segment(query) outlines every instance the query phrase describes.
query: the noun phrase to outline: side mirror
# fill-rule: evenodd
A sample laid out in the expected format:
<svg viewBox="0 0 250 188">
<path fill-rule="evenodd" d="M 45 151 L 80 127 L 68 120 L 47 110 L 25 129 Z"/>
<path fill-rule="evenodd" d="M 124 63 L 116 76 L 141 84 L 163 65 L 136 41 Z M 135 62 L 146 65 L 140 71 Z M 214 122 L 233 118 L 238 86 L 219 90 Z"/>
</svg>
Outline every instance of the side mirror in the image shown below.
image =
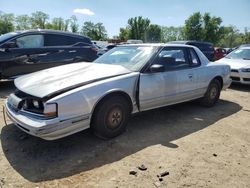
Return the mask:
<svg viewBox="0 0 250 188">
<path fill-rule="evenodd" d="M 16 48 L 17 46 L 15 41 L 9 41 L 5 43 L 0 47 L 3 48 L 7 49 L 12 48 Z"/>
<path fill-rule="evenodd" d="M 152 73 L 163 72 L 165 71 L 165 69 L 163 65 L 157 64 L 153 64 L 155 65 L 151 65 L 150 70 Z"/>
</svg>

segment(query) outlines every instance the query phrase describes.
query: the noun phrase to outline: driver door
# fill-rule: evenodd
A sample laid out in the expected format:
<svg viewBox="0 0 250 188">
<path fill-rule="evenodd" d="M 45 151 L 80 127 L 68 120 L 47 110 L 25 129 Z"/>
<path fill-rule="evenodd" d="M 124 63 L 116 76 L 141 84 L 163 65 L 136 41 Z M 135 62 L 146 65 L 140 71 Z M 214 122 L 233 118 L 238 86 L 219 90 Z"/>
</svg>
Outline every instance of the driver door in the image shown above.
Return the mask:
<svg viewBox="0 0 250 188">
<path fill-rule="evenodd" d="M 189 68 L 190 66 L 188 58 L 188 54 L 186 48 L 180 47 L 164 47 L 154 60 L 153 64 L 163 65 L 165 71 L 154 73 L 147 71 L 146 73 L 142 73 L 140 77 L 139 95 L 140 107 L 141 111 L 147 110 L 159 107 L 174 104 L 185 100 L 187 90 L 192 90 L 190 82 L 193 82 L 192 72 Z M 182 95 L 184 91 L 185 96 Z"/>
</svg>

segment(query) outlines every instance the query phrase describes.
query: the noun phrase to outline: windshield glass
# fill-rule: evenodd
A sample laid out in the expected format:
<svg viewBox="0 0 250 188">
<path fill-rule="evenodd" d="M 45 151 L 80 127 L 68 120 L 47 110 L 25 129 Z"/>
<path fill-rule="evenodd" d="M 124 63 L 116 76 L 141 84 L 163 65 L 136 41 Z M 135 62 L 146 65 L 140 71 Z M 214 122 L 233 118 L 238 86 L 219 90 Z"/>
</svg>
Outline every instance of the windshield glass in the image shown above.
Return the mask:
<svg viewBox="0 0 250 188">
<path fill-rule="evenodd" d="M 132 71 L 138 71 L 145 65 L 152 55 L 154 50 L 154 47 L 150 46 L 126 46 L 122 47 L 123 46 L 114 48 L 103 55 L 94 61 L 94 63 L 120 65 Z"/>
<path fill-rule="evenodd" d="M 17 33 L 15 32 L 10 32 L 12 33 L 8 33 L 1 35 L 0 36 L 0 43 L 9 38 L 15 35 L 17 35 Z"/>
<path fill-rule="evenodd" d="M 232 52 L 226 56 L 226 58 L 233 59 L 241 59 L 250 60 L 250 48 L 241 48 L 239 49 L 238 49 Z"/>
</svg>

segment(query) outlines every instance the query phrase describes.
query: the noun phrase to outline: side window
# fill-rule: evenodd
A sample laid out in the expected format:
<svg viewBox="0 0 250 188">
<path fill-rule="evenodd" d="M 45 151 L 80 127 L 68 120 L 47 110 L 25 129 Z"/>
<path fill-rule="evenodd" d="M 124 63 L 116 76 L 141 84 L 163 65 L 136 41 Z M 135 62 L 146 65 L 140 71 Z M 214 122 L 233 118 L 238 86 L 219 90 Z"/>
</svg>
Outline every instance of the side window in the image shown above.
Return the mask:
<svg viewBox="0 0 250 188">
<path fill-rule="evenodd" d="M 159 64 L 163 65 L 166 71 L 174 70 L 179 69 L 188 68 L 189 66 L 189 62 L 187 57 L 185 48 L 164 48 L 159 54 L 156 62 L 155 63 L 155 64 Z"/>
<path fill-rule="evenodd" d="M 40 48 L 44 46 L 44 39 L 43 35 L 27 35 L 29 36 L 24 36 L 16 39 L 16 44 L 18 48 Z"/>
<path fill-rule="evenodd" d="M 194 50 L 195 49 L 191 49 L 188 51 L 190 51 L 191 65 L 192 67 L 197 66 L 201 65 L 200 64 L 200 61 L 198 57 L 198 56 Z"/>
<path fill-rule="evenodd" d="M 62 35 L 50 34 L 46 34 L 45 37 L 45 46 L 87 46 L 86 41 L 83 40 L 77 37 L 66 36 Z"/>
</svg>

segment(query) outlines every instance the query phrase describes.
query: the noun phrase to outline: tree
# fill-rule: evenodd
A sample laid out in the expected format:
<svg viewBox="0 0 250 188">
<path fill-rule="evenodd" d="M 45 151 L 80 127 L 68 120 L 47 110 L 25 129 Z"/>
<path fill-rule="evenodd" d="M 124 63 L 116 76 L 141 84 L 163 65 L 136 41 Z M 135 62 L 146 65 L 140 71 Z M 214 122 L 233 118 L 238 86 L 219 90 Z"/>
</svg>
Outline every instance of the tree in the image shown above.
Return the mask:
<svg viewBox="0 0 250 188">
<path fill-rule="evenodd" d="M 166 42 L 180 40 L 184 40 L 183 31 L 183 27 L 174 27 L 172 26 L 168 27 L 164 26 L 161 28 L 162 32 L 162 42 Z"/>
<path fill-rule="evenodd" d="M 222 37 L 223 33 L 223 27 L 220 26 L 221 22 L 222 24 L 222 19 L 219 17 L 211 17 L 209 13 L 205 13 L 203 17 L 203 37 L 204 35 L 203 40 L 206 41 L 213 42 L 211 43 L 217 44 L 220 38 Z"/>
<path fill-rule="evenodd" d="M 185 38 L 189 40 L 202 40 L 203 38 L 202 20 L 202 14 L 201 16 L 200 12 L 197 12 L 192 15 L 185 21 L 184 32 Z"/>
<path fill-rule="evenodd" d="M 148 42 L 160 42 L 161 40 L 161 27 L 158 25 L 153 24 L 149 25 L 149 26 L 146 32 L 146 37 L 145 41 Z"/>
<path fill-rule="evenodd" d="M 79 25 L 77 23 L 77 19 L 75 15 L 72 15 L 70 19 L 70 24 L 71 32 L 76 33 L 78 32 Z"/>
<path fill-rule="evenodd" d="M 245 27 L 244 39 L 244 43 L 250 43 L 250 32 L 247 27 L 246 29 Z"/>
<path fill-rule="evenodd" d="M 84 24 L 81 30 L 81 32 L 82 34 L 87 36 L 91 38 L 93 40 L 103 40 L 107 39 L 107 32 L 104 26 L 103 27 L 103 23 L 99 23 L 101 22 L 94 24 L 93 22 L 87 21 L 89 22 L 84 22 Z"/>
<path fill-rule="evenodd" d="M 65 26 L 64 19 L 60 17 L 58 18 L 53 18 L 52 21 L 52 29 L 57 30 L 64 30 L 65 28 Z"/>
<path fill-rule="evenodd" d="M 2 13 L 4 14 L 0 14 L 0 35 L 3 34 L 13 31 L 14 31 L 14 15 L 12 14 L 6 14 Z"/>
<path fill-rule="evenodd" d="M 147 18 L 143 18 L 140 16 L 138 17 L 130 18 L 128 21 L 128 27 L 127 27 L 129 32 L 128 33 L 128 37 L 131 39 L 136 39 L 145 41 L 145 38 L 146 32 L 150 24 L 150 20 Z"/>
<path fill-rule="evenodd" d="M 32 28 L 36 28 L 45 29 L 45 27 L 46 23 L 49 18 L 49 15 L 41 11 L 37 11 L 34 13 L 32 13 L 31 18 L 31 22 Z"/>
<path fill-rule="evenodd" d="M 123 41 L 127 41 L 129 38 L 129 29 L 127 28 L 120 28 L 119 39 Z"/>
<path fill-rule="evenodd" d="M 223 27 L 223 32 L 221 33 L 223 33 L 221 38 L 218 43 L 218 46 L 225 47 L 231 47 L 229 48 L 234 47 L 240 45 L 242 43 L 242 39 L 241 34 L 240 34 L 238 29 L 234 26 L 226 26 L 228 27 Z"/>
<path fill-rule="evenodd" d="M 207 41 L 215 44 L 216 45 L 218 44 L 219 40 L 223 35 L 223 31 L 224 31 L 223 27 L 221 26 L 222 20 L 220 17 L 211 17 L 209 13 L 205 13 L 203 16 L 199 13 L 201 12 L 196 12 L 188 18 L 185 22 L 184 31 L 184 35 L 187 40 L 194 40 Z"/>
<path fill-rule="evenodd" d="M 28 15 L 24 14 L 26 15 L 20 15 L 15 18 L 16 28 L 16 30 L 27 30 L 31 28 L 31 19 Z"/>
</svg>

